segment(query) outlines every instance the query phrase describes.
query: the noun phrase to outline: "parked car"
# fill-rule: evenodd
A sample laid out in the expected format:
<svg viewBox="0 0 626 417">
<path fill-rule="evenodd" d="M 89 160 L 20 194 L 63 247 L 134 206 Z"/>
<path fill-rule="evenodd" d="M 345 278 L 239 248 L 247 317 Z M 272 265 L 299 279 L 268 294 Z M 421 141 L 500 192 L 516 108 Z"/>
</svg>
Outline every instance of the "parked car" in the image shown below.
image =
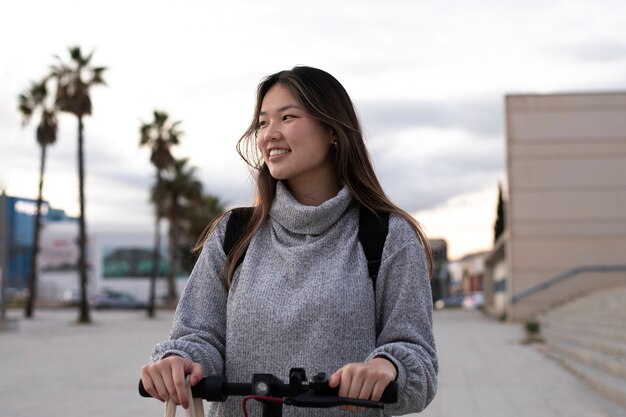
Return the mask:
<svg viewBox="0 0 626 417">
<path fill-rule="evenodd" d="M 454 295 L 448 296 L 436 301 L 434 306 L 436 310 L 447 308 L 459 308 L 463 306 L 463 302 L 465 297 L 463 294 L 458 294 Z"/>
<path fill-rule="evenodd" d="M 139 300 L 136 297 L 129 293 L 119 291 L 105 290 L 95 296 L 93 303 L 94 308 L 99 309 L 145 309 L 147 304 Z"/>
<path fill-rule="evenodd" d="M 484 297 L 482 292 L 475 292 L 465 296 L 463 300 L 463 308 L 468 309 L 479 309 L 483 307 L 484 303 Z"/>
<path fill-rule="evenodd" d="M 475 309 L 481 309 L 484 303 L 484 298 L 482 292 L 472 292 L 474 293 L 462 294 L 457 294 L 445 297 L 435 302 L 434 307 L 436 310 L 447 308 L 461 308 L 470 310 Z"/>
<path fill-rule="evenodd" d="M 61 299 L 63 305 L 66 306 L 71 307 L 78 306 L 80 303 L 80 290 L 76 289 L 66 289 L 63 293 Z"/>
<path fill-rule="evenodd" d="M 13 288 L 9 287 L 4 290 L 4 299 L 8 307 L 23 307 L 29 296 L 29 292 L 28 289 L 21 289 Z"/>
</svg>

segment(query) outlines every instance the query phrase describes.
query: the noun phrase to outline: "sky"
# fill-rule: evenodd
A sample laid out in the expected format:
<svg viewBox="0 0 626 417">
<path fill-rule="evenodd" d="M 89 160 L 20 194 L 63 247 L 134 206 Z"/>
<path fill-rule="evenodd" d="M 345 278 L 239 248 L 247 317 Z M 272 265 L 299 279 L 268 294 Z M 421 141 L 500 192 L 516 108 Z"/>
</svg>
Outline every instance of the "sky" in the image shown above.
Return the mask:
<svg viewBox="0 0 626 417">
<path fill-rule="evenodd" d="M 23 127 L 17 108 L 17 96 L 46 74 L 56 55 L 67 61 L 67 48 L 78 44 L 85 51 L 94 51 L 93 64 L 108 67 L 104 75 L 108 86 L 92 89 L 93 115 L 85 120 L 86 192 L 88 228 L 114 227 L 149 231 L 153 223 L 148 191 L 155 177 L 147 149 L 139 149 L 139 124 L 150 121 L 154 109 L 166 111 L 172 120 L 180 120 L 184 136 L 173 152 L 176 158 L 189 158 L 207 192 L 217 195 L 228 206 L 251 205 L 253 182 L 234 146 L 252 117 L 256 87 L 263 76 L 298 65 L 314 66 L 332 73 L 349 92 L 359 113 L 376 171 L 387 194 L 401 207 L 415 215 L 430 237 L 447 239 L 450 259 L 491 248 L 499 182 L 506 184 L 504 97 L 508 94 L 535 94 L 626 90 L 626 2 L 619 0 L 452 0 L 428 1 L 412 0 L 222 1 L 117 1 L 23 0 L 3 5 L 0 20 L 0 187 L 13 196 L 36 198 L 40 152 L 35 140 L 35 122 Z M 49 147 L 43 198 L 72 216 L 78 213 L 78 190 L 76 174 L 77 121 L 63 114 L 56 145 Z"/>
</svg>

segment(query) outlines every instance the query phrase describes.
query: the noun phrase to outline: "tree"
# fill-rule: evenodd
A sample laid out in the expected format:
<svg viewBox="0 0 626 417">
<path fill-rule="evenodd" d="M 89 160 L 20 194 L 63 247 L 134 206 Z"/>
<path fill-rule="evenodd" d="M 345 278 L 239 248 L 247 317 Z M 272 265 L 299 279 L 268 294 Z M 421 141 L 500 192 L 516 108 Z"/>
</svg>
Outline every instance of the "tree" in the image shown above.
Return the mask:
<svg viewBox="0 0 626 417">
<path fill-rule="evenodd" d="M 169 227 L 169 268 L 167 280 L 168 284 L 168 290 L 166 300 L 167 304 L 171 306 L 177 302 L 177 293 L 175 283 L 176 272 L 179 262 L 179 241 L 184 228 L 185 212 L 202 198 L 202 185 L 195 175 L 195 167 L 187 167 L 188 159 L 179 159 L 165 172 L 161 180 L 152 191 L 153 202 L 157 203 L 162 215 L 168 217 Z"/>
<path fill-rule="evenodd" d="M 180 121 L 168 123 L 169 115 L 165 112 L 156 110 L 153 112 L 154 120 L 150 123 L 142 123 L 140 130 L 140 146 L 148 146 L 151 150 L 150 162 L 156 167 L 156 180 L 155 187 L 160 189 L 162 171 L 172 166 L 174 159 L 170 151 L 171 147 L 179 143 L 179 137 L 183 134 L 179 129 Z M 156 196 L 152 199 L 155 205 L 155 228 L 153 262 L 153 266 L 150 281 L 149 300 L 147 313 L 149 317 L 154 317 L 155 307 L 155 293 L 156 279 L 160 262 L 160 228 L 161 214 L 163 210 L 160 206 L 164 199 L 160 196 Z"/>
<path fill-rule="evenodd" d="M 217 196 L 210 194 L 205 194 L 191 206 L 190 206 L 186 216 L 188 226 L 185 232 L 187 244 L 188 247 L 193 247 L 200 236 L 210 222 L 222 213 L 224 212 L 224 205 Z"/>
<path fill-rule="evenodd" d="M 43 189 L 47 146 L 55 143 L 57 136 L 57 124 L 56 113 L 57 109 L 54 106 L 47 103 L 49 97 L 46 84 L 48 80 L 45 79 L 39 82 L 33 82 L 30 89 L 19 97 L 19 102 L 18 109 L 22 116 L 23 126 L 27 125 L 35 114 L 39 113 L 40 119 L 36 131 L 36 139 L 41 148 L 40 159 L 39 180 L 38 193 L 33 234 L 33 248 L 28 281 L 28 285 L 29 293 L 26 301 L 24 315 L 28 318 L 32 318 L 34 313 L 34 306 L 37 296 L 37 262 L 40 246 L 41 212 L 43 197 Z"/>
<path fill-rule="evenodd" d="M 224 211 L 224 206 L 218 197 L 211 194 L 205 194 L 197 201 L 186 209 L 183 242 L 181 253 L 181 266 L 185 272 L 190 272 L 198 257 L 191 251 L 209 223 Z"/>
<path fill-rule="evenodd" d="M 93 51 L 84 57 L 79 46 L 69 48 L 70 62 L 65 63 L 57 56 L 58 63 L 52 67 L 51 76 L 57 81 L 56 103 L 60 111 L 71 113 L 78 118 L 78 150 L 77 155 L 78 161 L 79 197 L 79 258 L 78 262 L 81 299 L 79 310 L 79 323 L 91 323 L 87 293 L 88 276 L 87 271 L 88 267 L 86 257 L 86 230 L 84 184 L 85 175 L 84 164 L 84 117 L 92 114 L 92 104 L 90 93 L 92 87 L 98 85 L 106 85 L 102 76 L 106 67 L 95 67 L 91 65 Z"/>
<path fill-rule="evenodd" d="M 498 241 L 499 236 L 504 232 L 505 228 L 504 205 L 502 187 L 500 183 L 498 185 L 499 193 L 498 197 L 497 216 L 494 226 L 494 243 Z"/>
</svg>

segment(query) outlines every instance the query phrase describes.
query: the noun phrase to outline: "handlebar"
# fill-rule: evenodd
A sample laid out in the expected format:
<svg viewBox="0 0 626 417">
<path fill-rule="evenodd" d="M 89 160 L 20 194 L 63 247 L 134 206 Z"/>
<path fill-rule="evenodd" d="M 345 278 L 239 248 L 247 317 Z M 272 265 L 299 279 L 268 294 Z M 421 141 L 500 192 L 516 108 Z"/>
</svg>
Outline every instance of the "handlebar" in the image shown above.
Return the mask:
<svg viewBox="0 0 626 417">
<path fill-rule="evenodd" d="M 225 377 L 221 375 L 210 375 L 204 378 L 191 388 L 193 398 L 200 398 L 212 402 L 225 402 L 228 396 L 244 396 L 255 395 L 267 397 L 284 398 L 283 403 L 287 405 L 299 407 L 326 408 L 344 405 L 351 405 L 370 408 L 383 408 L 385 403 L 397 403 L 397 383 L 393 382 L 388 385 L 379 401 L 362 400 L 338 396 L 338 388 L 330 388 L 328 384 L 328 376 L 324 373 L 319 373 L 307 381 L 305 371 L 300 368 L 294 368 L 290 370 L 288 385 L 284 383 L 271 374 L 254 374 L 251 383 L 237 383 L 227 382 Z M 144 397 L 151 397 L 139 381 L 139 394 Z"/>
</svg>

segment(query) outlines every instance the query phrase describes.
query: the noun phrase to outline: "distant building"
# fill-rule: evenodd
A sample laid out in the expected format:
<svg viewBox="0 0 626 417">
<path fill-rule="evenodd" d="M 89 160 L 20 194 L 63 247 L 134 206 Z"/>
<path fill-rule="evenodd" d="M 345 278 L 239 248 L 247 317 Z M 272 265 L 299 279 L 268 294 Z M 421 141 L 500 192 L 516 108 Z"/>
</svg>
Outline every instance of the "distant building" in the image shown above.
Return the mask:
<svg viewBox="0 0 626 417">
<path fill-rule="evenodd" d="M 481 252 L 470 253 L 455 261 L 451 262 L 451 267 L 454 271 L 456 286 L 458 292 L 465 294 L 475 292 L 481 292 L 483 289 L 483 280 L 485 269 L 485 258 L 489 252 L 485 251 L 479 251 Z"/>
<path fill-rule="evenodd" d="M 27 287 L 27 283 L 32 254 L 36 208 L 37 200 L 8 196 L 3 193 L 0 197 L 0 261 L 2 265 L 3 288 L 11 288 L 22 289 Z M 63 210 L 52 209 L 47 201 L 43 201 L 41 207 L 42 225 L 58 222 L 67 222 L 74 223 L 78 220 L 72 217 L 68 217 Z"/>
<path fill-rule="evenodd" d="M 508 233 L 506 230 L 498 239 L 492 251 L 486 254 L 485 261 L 485 273 L 483 281 L 483 292 L 485 303 L 485 308 L 488 313 L 495 317 L 502 318 L 506 318 L 509 301 L 507 284 L 509 275 L 507 267 L 505 252 L 506 243 L 508 242 Z"/>
<path fill-rule="evenodd" d="M 140 300 L 147 301 L 153 262 L 153 231 L 133 230 L 111 227 L 103 228 L 89 227 L 87 258 L 89 269 L 88 294 L 93 295 L 99 293 L 106 289 L 131 293 Z M 78 228 L 76 224 L 52 224 L 42 232 L 40 256 L 38 263 L 39 271 L 39 301 L 50 303 L 58 302 L 65 291 L 78 289 L 78 272 L 77 268 L 78 250 L 76 239 Z M 165 277 L 169 269 L 167 245 L 167 236 L 163 236 L 156 291 L 158 297 L 166 293 Z M 177 279 L 178 294 L 182 292 L 189 272 L 180 270 Z"/>
<path fill-rule="evenodd" d="M 104 289 L 112 289 L 130 292 L 143 300 L 147 299 L 149 279 L 152 268 L 153 232 L 142 230 L 122 230 L 89 228 L 89 234 L 87 240 L 87 261 L 89 270 L 88 291 L 92 295 Z M 78 289 L 78 218 L 67 216 L 63 210 L 51 208 L 47 201 L 43 201 L 41 210 L 42 220 L 38 266 L 38 300 L 46 304 L 58 302 L 65 291 Z M 36 200 L 9 196 L 2 194 L 0 198 L 0 260 L 2 275 L 1 283 L 4 289 L 11 288 L 22 290 L 27 288 L 32 257 L 36 206 Z M 165 276 L 169 268 L 167 250 L 167 236 L 162 236 L 163 246 L 160 267 L 160 277 Z M 157 284 L 157 296 L 165 292 L 164 280 L 160 279 Z M 179 294 L 184 286 L 184 280 L 178 279 Z M 182 272 L 178 278 L 187 277 L 187 272 Z"/>
<path fill-rule="evenodd" d="M 587 94 L 513 95 L 505 97 L 506 120 L 508 199 L 505 209 L 506 230 L 486 259 L 485 292 L 486 309 L 493 314 L 505 315 L 512 320 L 522 320 L 584 293 L 616 285 L 626 285 L 626 93 L 591 93 Z"/>
<path fill-rule="evenodd" d="M 449 295 L 450 293 L 451 281 L 448 266 L 447 242 L 442 239 L 430 239 L 429 242 L 431 248 L 433 259 L 433 267 L 431 285 L 433 301 L 439 300 Z"/>
</svg>

